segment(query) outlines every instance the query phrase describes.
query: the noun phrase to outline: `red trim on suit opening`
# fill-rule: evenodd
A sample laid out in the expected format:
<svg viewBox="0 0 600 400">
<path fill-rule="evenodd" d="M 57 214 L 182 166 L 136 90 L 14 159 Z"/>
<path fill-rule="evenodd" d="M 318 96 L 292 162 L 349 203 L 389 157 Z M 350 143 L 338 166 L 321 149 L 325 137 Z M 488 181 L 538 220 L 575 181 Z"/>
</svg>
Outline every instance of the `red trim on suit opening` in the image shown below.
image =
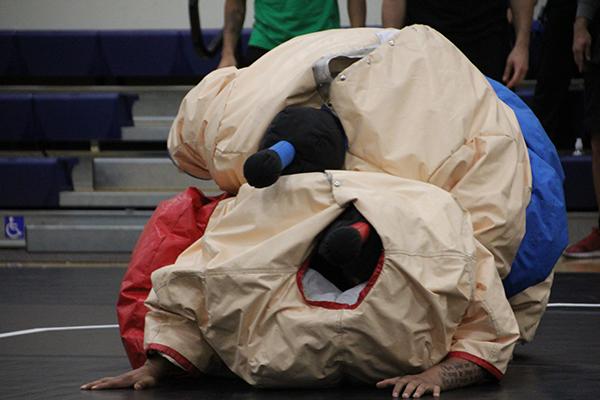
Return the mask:
<svg viewBox="0 0 600 400">
<path fill-rule="evenodd" d="M 366 286 L 361 291 L 356 302 L 352 304 L 347 304 L 328 301 L 318 301 L 307 299 L 304 292 L 303 281 L 303 277 L 310 265 L 310 259 L 305 262 L 296 274 L 297 285 L 304 300 L 307 304 L 324 308 L 337 310 L 344 309 L 353 309 L 357 308 L 372 288 L 380 275 L 383 268 L 384 256 L 384 251 L 382 251 L 373 273 L 368 281 Z"/>
<path fill-rule="evenodd" d="M 491 374 L 497 379 L 500 380 L 505 375 L 493 365 L 487 361 L 471 354 L 466 352 L 458 351 L 448 353 L 448 357 L 452 357 L 459 358 L 472 362 L 483 368 Z"/>
<path fill-rule="evenodd" d="M 155 343 L 150 343 L 146 348 L 146 353 L 150 350 L 157 351 L 170 357 L 174 360 L 189 373 L 196 374 L 200 373 L 197 367 L 190 362 L 190 361 L 175 350 L 167 346 Z"/>
<path fill-rule="evenodd" d="M 361 243 L 363 243 L 364 244 L 370 235 L 370 227 L 367 223 L 363 222 L 358 222 L 354 223 L 349 226 L 351 227 L 358 231 L 359 234 L 361 239 Z"/>
</svg>

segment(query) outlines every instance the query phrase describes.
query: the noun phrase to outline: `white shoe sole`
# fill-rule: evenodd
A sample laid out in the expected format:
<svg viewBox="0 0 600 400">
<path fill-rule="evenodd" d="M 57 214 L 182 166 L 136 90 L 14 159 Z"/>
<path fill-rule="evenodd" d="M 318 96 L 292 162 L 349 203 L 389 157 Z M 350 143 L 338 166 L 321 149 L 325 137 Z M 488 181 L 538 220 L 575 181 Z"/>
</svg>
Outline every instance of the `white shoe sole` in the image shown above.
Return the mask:
<svg viewBox="0 0 600 400">
<path fill-rule="evenodd" d="M 567 257 L 568 258 L 585 259 L 594 258 L 600 258 L 600 251 L 591 251 L 593 252 L 577 253 L 571 253 L 563 252 L 563 256 Z"/>
</svg>

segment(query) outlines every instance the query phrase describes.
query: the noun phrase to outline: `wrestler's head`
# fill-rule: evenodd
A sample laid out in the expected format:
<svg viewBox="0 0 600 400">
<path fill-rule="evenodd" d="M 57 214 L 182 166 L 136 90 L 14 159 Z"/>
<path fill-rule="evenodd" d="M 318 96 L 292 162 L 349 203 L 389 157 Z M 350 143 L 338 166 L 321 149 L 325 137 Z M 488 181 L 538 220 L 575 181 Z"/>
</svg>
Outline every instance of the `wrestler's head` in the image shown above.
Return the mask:
<svg viewBox="0 0 600 400">
<path fill-rule="evenodd" d="M 259 151 L 247 159 L 244 165 L 244 176 L 250 185 L 260 188 L 268 186 L 276 182 L 280 175 L 323 171 L 329 169 L 343 169 L 346 149 L 346 139 L 344 131 L 340 122 L 335 115 L 325 107 L 319 109 L 307 107 L 288 107 L 278 113 L 271 123 L 259 145 Z"/>
</svg>

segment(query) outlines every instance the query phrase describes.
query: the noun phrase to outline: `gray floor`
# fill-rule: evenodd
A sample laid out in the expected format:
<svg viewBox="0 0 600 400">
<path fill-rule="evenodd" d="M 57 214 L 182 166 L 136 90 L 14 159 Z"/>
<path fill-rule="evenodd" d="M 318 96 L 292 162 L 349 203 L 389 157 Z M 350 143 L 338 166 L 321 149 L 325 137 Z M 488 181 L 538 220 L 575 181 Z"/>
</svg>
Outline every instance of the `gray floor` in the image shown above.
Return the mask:
<svg viewBox="0 0 600 400">
<path fill-rule="evenodd" d="M 210 379 L 195 381 L 181 381 L 143 392 L 125 390 L 101 392 L 81 392 L 78 385 L 92 379 L 125 371 L 130 368 L 121 345 L 117 328 L 37 333 L 0 339 L 0 399 L 228 399 L 259 400 L 287 398 L 292 399 L 353 399 L 390 398 L 390 390 L 381 391 L 370 387 L 342 387 L 325 390 L 253 390 L 243 383 Z M 557 307 L 548 310 L 533 344 L 518 347 L 508 372 L 501 384 L 489 384 L 441 394 L 444 399 L 561 399 L 596 398 L 600 389 L 600 308 L 578 309 Z M 0 333 L 40 327 L 116 324 L 114 304 L 124 270 L 120 268 L 0 268 Z M 565 274 L 557 275 L 551 302 L 600 303 L 600 274 Z"/>
</svg>

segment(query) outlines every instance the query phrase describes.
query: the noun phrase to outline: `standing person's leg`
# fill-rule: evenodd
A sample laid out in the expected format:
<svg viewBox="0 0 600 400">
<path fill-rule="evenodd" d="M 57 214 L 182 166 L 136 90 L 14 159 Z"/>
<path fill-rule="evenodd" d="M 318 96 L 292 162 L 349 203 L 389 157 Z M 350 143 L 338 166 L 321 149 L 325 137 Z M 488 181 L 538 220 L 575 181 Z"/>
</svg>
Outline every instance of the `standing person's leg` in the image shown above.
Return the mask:
<svg viewBox="0 0 600 400">
<path fill-rule="evenodd" d="M 599 211 L 600 209 L 600 65 L 590 63 L 587 70 L 584 74 L 585 88 L 585 118 L 584 125 L 591 136 L 592 158 L 592 166 L 594 190 Z M 600 215 L 599 217 L 599 228 L 600 226 Z"/>
<path fill-rule="evenodd" d="M 502 31 L 491 33 L 483 37 L 448 37 L 465 55 L 483 74 L 501 83 L 504 70 L 507 56 L 510 52 L 510 41 L 508 24 Z"/>
<path fill-rule="evenodd" d="M 584 72 L 585 90 L 585 119 L 584 123 L 587 131 L 591 135 L 592 157 L 592 166 L 594 189 L 599 211 L 600 209 L 600 63 L 588 63 Z M 598 227 L 594 228 L 589 235 L 565 250 L 564 255 L 568 257 L 585 258 L 600 257 L 600 218 L 599 216 Z M 593 38 L 598 39 L 598 33 Z"/>
<path fill-rule="evenodd" d="M 249 66 L 269 51 L 269 50 L 254 46 L 248 46 L 246 51 L 240 64 L 240 67 L 245 67 Z"/>
<path fill-rule="evenodd" d="M 569 86 L 576 67 L 574 63 L 571 51 L 573 36 L 573 23 L 575 16 L 576 2 L 569 0 L 549 0 L 544 13 L 544 30 L 542 40 L 541 58 L 535 90 L 533 109 L 548 134 L 556 146 L 559 132 L 561 110 L 566 104 Z"/>
</svg>

